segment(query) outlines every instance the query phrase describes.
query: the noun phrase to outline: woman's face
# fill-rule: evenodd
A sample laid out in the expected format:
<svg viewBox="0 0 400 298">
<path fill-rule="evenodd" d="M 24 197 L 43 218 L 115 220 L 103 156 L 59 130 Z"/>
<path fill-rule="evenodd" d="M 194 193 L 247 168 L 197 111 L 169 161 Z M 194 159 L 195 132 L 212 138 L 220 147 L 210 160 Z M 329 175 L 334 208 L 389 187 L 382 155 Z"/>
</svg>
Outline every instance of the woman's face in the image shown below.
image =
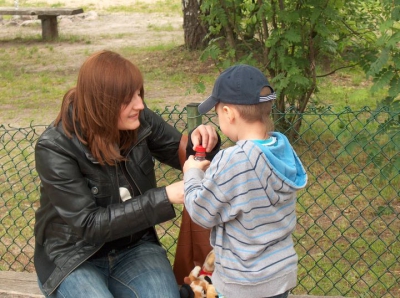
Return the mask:
<svg viewBox="0 0 400 298">
<path fill-rule="evenodd" d="M 144 104 L 142 99 L 140 95 L 140 90 L 136 90 L 130 102 L 126 105 L 122 105 L 121 108 L 119 117 L 118 122 L 118 130 L 133 130 L 137 129 L 140 125 L 139 117 L 140 111 L 144 109 Z"/>
</svg>

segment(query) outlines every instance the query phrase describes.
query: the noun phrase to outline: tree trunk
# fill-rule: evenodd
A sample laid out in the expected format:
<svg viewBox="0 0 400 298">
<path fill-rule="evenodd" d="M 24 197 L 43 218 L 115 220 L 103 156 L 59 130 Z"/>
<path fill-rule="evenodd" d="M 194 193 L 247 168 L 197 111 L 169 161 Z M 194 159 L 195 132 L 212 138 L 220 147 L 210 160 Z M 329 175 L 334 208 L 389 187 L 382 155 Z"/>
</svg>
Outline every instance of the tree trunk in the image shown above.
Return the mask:
<svg viewBox="0 0 400 298">
<path fill-rule="evenodd" d="M 189 50 L 203 49 L 207 46 L 207 42 L 205 38 L 207 34 L 207 29 L 202 23 L 200 19 L 200 7 L 202 3 L 202 0 L 182 0 L 183 18 L 184 39 L 185 45 Z"/>
</svg>

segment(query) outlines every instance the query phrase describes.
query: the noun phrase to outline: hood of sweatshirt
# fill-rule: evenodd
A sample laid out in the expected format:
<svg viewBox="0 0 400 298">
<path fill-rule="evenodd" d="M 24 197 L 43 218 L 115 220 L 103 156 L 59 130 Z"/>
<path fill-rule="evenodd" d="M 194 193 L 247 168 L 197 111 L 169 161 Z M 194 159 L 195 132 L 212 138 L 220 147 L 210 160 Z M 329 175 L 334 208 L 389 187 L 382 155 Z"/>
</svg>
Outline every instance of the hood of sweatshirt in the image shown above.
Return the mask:
<svg viewBox="0 0 400 298">
<path fill-rule="evenodd" d="M 304 188 L 307 182 L 307 174 L 301 162 L 286 136 L 278 132 L 270 132 L 271 138 L 265 141 L 259 140 L 252 140 L 263 152 L 267 158 L 267 162 L 276 174 L 284 181 L 294 188 Z"/>
</svg>

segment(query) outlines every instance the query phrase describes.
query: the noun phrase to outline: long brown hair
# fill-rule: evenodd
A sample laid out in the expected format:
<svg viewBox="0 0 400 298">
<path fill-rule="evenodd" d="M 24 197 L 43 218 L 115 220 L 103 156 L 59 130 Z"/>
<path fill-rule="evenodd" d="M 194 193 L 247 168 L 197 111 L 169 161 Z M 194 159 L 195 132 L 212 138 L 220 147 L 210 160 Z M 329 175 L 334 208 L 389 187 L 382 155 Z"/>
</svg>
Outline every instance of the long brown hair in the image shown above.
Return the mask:
<svg viewBox="0 0 400 298">
<path fill-rule="evenodd" d="M 120 152 L 125 150 L 136 140 L 136 131 L 119 131 L 117 124 L 121 106 L 130 102 L 136 90 L 140 90 L 140 96 L 144 99 L 143 77 L 140 71 L 133 63 L 113 51 L 100 51 L 90 56 L 83 64 L 80 69 L 76 86 L 69 90 L 64 96 L 61 109 L 55 121 L 55 126 L 61 121 L 66 134 L 71 138 L 74 133 L 79 140 L 89 148 L 93 156 L 102 164 L 106 163 L 112 165 L 116 162 L 124 159 Z"/>
</svg>

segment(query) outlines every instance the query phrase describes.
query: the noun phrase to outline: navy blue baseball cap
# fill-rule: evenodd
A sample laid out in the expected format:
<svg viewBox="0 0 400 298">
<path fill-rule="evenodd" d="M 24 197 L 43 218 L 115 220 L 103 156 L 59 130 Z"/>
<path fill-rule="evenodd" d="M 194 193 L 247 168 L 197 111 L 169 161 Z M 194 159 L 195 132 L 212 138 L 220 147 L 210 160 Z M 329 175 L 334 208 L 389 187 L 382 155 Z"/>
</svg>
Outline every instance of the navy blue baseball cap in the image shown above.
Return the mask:
<svg viewBox="0 0 400 298">
<path fill-rule="evenodd" d="M 241 64 L 230 67 L 221 73 L 214 85 L 212 95 L 205 100 L 197 107 L 200 114 L 204 114 L 211 110 L 216 104 L 220 102 L 238 105 L 251 105 L 269 101 L 276 99 L 276 95 L 269 83 L 265 75 L 258 69 L 249 65 Z M 271 93 L 266 96 L 260 96 L 261 91 L 264 87 L 268 87 L 271 89 Z"/>
</svg>

